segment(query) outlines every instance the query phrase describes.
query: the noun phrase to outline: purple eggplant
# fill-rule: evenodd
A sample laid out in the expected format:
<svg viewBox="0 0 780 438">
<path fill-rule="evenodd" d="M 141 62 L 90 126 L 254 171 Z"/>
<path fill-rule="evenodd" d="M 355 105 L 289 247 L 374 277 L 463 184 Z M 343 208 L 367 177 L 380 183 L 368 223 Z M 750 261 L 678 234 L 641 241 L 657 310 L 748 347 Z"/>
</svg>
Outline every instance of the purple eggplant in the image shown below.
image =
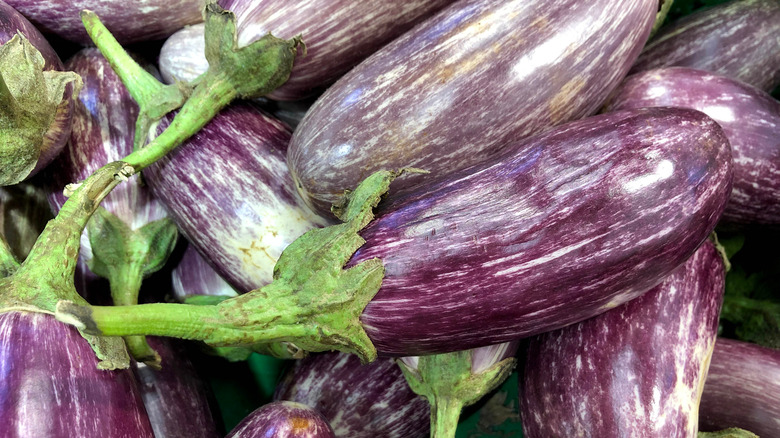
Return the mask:
<svg viewBox="0 0 780 438">
<path fill-rule="evenodd" d="M 325 0 L 309 0 L 293 2 L 286 0 L 220 0 L 219 5 L 235 13 L 237 20 L 238 44 L 244 46 L 270 32 L 276 37 L 288 39 L 301 34 L 306 45 L 306 54 L 297 58 L 288 82 L 268 95 L 276 100 L 297 100 L 311 96 L 333 82 L 355 65 L 391 40 L 455 0 L 405 0 L 401 1 L 367 0 L 356 2 Z M 190 81 L 205 71 L 208 65 L 204 55 L 204 34 L 202 26 L 194 26 L 179 33 L 163 47 L 160 57 L 160 65 L 166 78 Z"/>
<path fill-rule="evenodd" d="M 165 157 L 144 171 L 146 180 L 153 191 L 166 205 L 182 233 L 233 287 L 243 293 L 269 283 L 276 260 L 287 245 L 306 231 L 327 223 L 307 209 L 297 194 L 285 163 L 285 151 L 291 135 L 287 127 L 248 104 L 238 104 L 225 109 L 198 133 Z"/>
<path fill-rule="evenodd" d="M 209 397 L 205 383 L 198 375 L 194 366 L 187 356 L 187 352 L 183 344 L 164 338 L 149 337 L 149 344 L 162 356 L 163 366 L 162 370 L 156 370 L 143 364 L 138 364 L 132 369 L 139 382 L 144 404 L 156 438 L 200 437 L 204 438 L 221 437 L 209 406 Z"/>
<path fill-rule="evenodd" d="M 723 216 L 723 221 L 746 224 L 780 224 L 780 139 L 780 103 L 767 93 L 738 81 L 699 70 L 677 67 L 639 73 L 628 77 L 611 98 L 606 110 L 619 110 L 652 106 L 669 106 L 695 109 L 703 112 L 720 124 L 729 140 L 734 160 L 734 180 L 732 194 Z"/>
<path fill-rule="evenodd" d="M 711 431 L 732 427 L 738 427 L 752 432 L 762 437 L 774 437 L 780 429 L 780 351 L 748 343 L 723 338 L 719 338 L 716 342 L 710 365 L 709 371 L 702 394 L 699 412 L 700 430 Z"/>
<path fill-rule="evenodd" d="M 273 400 L 290 400 L 313 407 L 329 421 L 336 436 L 355 438 L 423 438 L 428 436 L 430 423 L 428 402 L 410 389 L 400 369 L 391 358 L 381 358 L 364 366 L 355 355 L 333 352 L 312 355 L 296 362 L 287 372 L 277 387 Z"/>
<path fill-rule="evenodd" d="M 780 53 L 777 49 L 780 44 L 780 3 L 776 0 L 733 0 L 686 16 L 662 28 L 645 48 L 632 68 L 631 73 L 639 72 L 663 67 L 678 66 L 706 70 L 739 80 L 768 92 L 780 84 Z"/>
<path fill-rule="evenodd" d="M 603 0 L 586 2 L 573 0 L 460 0 L 371 56 L 328 89 L 310 110 L 296 130 L 288 152 L 288 163 L 302 196 L 319 211 L 326 212 L 346 189 L 350 189 L 376 170 L 418 167 L 440 176 L 496 156 L 503 147 L 555 125 L 594 113 L 625 75 L 648 37 L 658 5 L 658 0 Z M 424 177 L 407 177 L 396 182 L 396 189 L 425 181 Z"/>
<path fill-rule="evenodd" d="M 189 297 L 197 295 L 202 295 L 223 296 L 227 297 L 239 295 L 234 288 L 227 283 L 201 255 L 197 251 L 194 246 L 188 244 L 183 254 L 182 258 L 172 271 L 172 294 L 177 301 L 183 302 Z"/>
<path fill-rule="evenodd" d="M 696 438 L 698 430 L 698 407 L 715 341 L 725 285 L 725 271 L 722 256 L 712 243 L 706 242 L 687 262 L 645 295 L 596 317 L 568 327 L 531 338 L 523 355 L 524 368 L 520 378 L 520 405 L 524 434 L 527 438 L 590 436 L 595 437 Z"/>
<path fill-rule="evenodd" d="M 85 30 L 79 14 L 84 9 L 93 10 L 117 39 L 122 43 L 148 41 L 165 38 L 184 26 L 201 22 L 205 0 L 146 0 L 131 4 L 118 0 L 58 0 L 53 3 L 47 0 L 5 0 L 24 15 L 45 33 L 52 33 L 62 38 L 84 44 L 91 44 L 92 42 Z"/>
<path fill-rule="evenodd" d="M 380 289 L 362 313 L 361 324 L 381 354 L 418 355 L 460 350 L 505 342 L 551 330 L 592 317 L 644 293 L 688 258 L 711 232 L 721 214 L 731 190 L 732 166 L 729 144 L 719 125 L 701 112 L 685 109 L 652 108 L 601 115 L 570 123 L 516 145 L 509 153 L 490 162 L 442 179 L 379 206 L 376 219 L 360 233 L 367 243 L 356 252 L 347 267 L 377 256 L 384 263 L 385 275 Z"/>
<path fill-rule="evenodd" d="M 89 346 L 74 328 L 56 321 L 53 316 L 39 313 L 11 312 L 0 314 L 0 409 L 1 435 L 5 438 L 51 437 L 150 438 L 154 436 L 142 402 L 135 378 L 129 369 L 109 371 L 96 369 L 97 360 Z"/>
<path fill-rule="evenodd" d="M 227 438 L 335 438 L 336 436 L 324 417 L 320 413 L 308 406 L 298 403 L 286 401 L 269 403 L 254 411 L 230 432 Z"/>
</svg>

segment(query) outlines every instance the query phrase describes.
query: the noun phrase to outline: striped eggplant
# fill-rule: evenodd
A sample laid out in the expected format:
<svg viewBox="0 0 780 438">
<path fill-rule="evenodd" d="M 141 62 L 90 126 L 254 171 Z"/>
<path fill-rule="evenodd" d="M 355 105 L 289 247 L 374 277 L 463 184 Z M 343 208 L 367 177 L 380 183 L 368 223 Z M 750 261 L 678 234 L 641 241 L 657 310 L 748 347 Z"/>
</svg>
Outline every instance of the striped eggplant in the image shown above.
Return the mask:
<svg viewBox="0 0 780 438">
<path fill-rule="evenodd" d="M 704 431 L 712 431 L 730 427 L 738 427 L 752 432 L 762 437 L 775 437 L 780 429 L 780 351 L 748 343 L 723 338 L 719 338 L 716 342 L 706 382 L 702 393 L 699 414 L 700 429 Z"/>
<path fill-rule="evenodd" d="M 286 401 L 268 403 L 254 411 L 230 432 L 227 438 L 335 438 L 336 436 L 327 421 L 320 413 L 308 406 L 298 403 Z"/>
<path fill-rule="evenodd" d="M 337 436 L 355 438 L 423 438 L 428 436 L 430 423 L 428 403 L 409 388 L 401 371 L 392 358 L 381 358 L 369 364 L 363 365 L 356 355 L 334 352 L 314 354 L 296 362 L 286 373 L 277 387 L 274 397 L 275 401 L 290 400 L 313 407 L 327 419 Z"/>
<path fill-rule="evenodd" d="M 44 60 L 44 71 L 52 70 L 63 71 L 63 65 L 57 54 L 40 32 L 22 15 L 2 0 L 0 0 L 0 45 L 8 43 L 18 32 L 24 35 L 41 54 Z M 63 93 L 61 102 L 57 108 L 53 120 L 44 136 L 37 162 L 28 177 L 33 176 L 52 161 L 62 149 L 69 138 L 72 122 L 74 105 L 72 97 L 73 91 L 72 85 L 68 85 Z"/>
<path fill-rule="evenodd" d="M 529 339 L 523 355 L 524 368 L 520 377 L 520 407 L 525 437 L 591 437 L 696 438 L 698 430 L 698 407 L 718 329 L 718 318 L 725 286 L 725 271 L 722 256 L 712 242 L 706 242 L 688 261 L 645 295 L 591 319 Z"/>
<path fill-rule="evenodd" d="M 286 147 L 291 135 L 287 127 L 248 104 L 237 104 L 225 109 L 198 133 L 165 157 L 144 171 L 145 178 L 155 195 L 165 203 L 182 233 L 209 261 L 224 278 L 241 293 L 257 288 L 270 282 L 275 263 L 284 248 L 307 230 L 327 223 L 307 209 L 296 193 L 285 162 Z"/>
<path fill-rule="evenodd" d="M 133 371 L 140 384 L 141 395 L 156 438 L 200 437 L 205 438 L 215 438 L 223 436 L 218 429 L 209 405 L 209 395 L 206 384 L 199 376 L 189 357 L 184 345 L 173 340 L 163 338 L 149 337 L 147 342 L 162 356 L 163 368 L 159 371 L 143 364 L 134 364 Z"/>
<path fill-rule="evenodd" d="M 143 0 L 130 5 L 120 0 L 57 0 L 53 2 L 48 0 L 5 0 L 24 15 L 45 33 L 52 33 L 62 38 L 84 44 L 91 44 L 92 42 L 85 30 L 79 14 L 85 9 L 94 11 L 120 43 L 126 43 L 155 40 L 165 38 L 184 26 L 202 21 L 202 12 L 205 0 Z"/>
<path fill-rule="evenodd" d="M 460 0 L 371 56 L 348 73 L 321 96 L 295 131 L 288 153 L 288 162 L 299 190 L 310 205 L 325 213 L 345 189 L 352 188 L 374 171 L 412 166 L 426 169 L 438 176 L 488 159 L 516 140 L 595 112 L 612 89 L 618 85 L 638 55 L 650 31 L 658 5 L 658 0 L 602 0 L 585 2 L 573 0 Z M 396 189 L 424 181 L 423 177 L 408 177 L 396 182 Z"/>
<path fill-rule="evenodd" d="M 652 106 L 671 106 L 695 109 L 703 112 L 720 124 L 729 140 L 734 160 L 734 180 L 732 194 L 723 216 L 723 221 L 746 224 L 780 224 L 780 139 L 780 102 L 765 92 L 736 80 L 689 68 L 676 67 L 648 71 L 629 76 L 612 96 L 605 110 L 619 110 Z"/>
<path fill-rule="evenodd" d="M 171 273 L 172 289 L 172 294 L 175 299 L 180 302 L 184 302 L 188 297 L 196 295 L 203 295 L 224 296 L 228 297 L 237 295 L 235 289 L 226 282 L 208 263 L 198 252 L 193 245 L 188 244 L 179 262 L 173 269 Z"/>
<path fill-rule="evenodd" d="M 384 263 L 385 275 L 380 289 L 362 313 L 361 322 L 380 354 L 418 355 L 460 350 L 505 342 L 551 330 L 592 317 L 644 293 L 688 258 L 710 233 L 721 214 L 731 190 L 732 169 L 729 144 L 721 128 L 703 113 L 686 109 L 652 108 L 601 115 L 570 123 L 516 145 L 504 156 L 428 185 L 380 205 L 377 218 L 360 233 L 367 243 L 356 252 L 347 267 L 378 256 Z"/>
<path fill-rule="evenodd" d="M 780 84 L 780 53 L 777 49 L 780 44 L 780 3 L 776 0 L 734 0 L 713 7 L 695 12 L 663 27 L 645 48 L 632 68 L 631 73 L 671 66 L 679 66 L 705 70 L 736 79 L 769 92 Z"/>
<path fill-rule="evenodd" d="M 301 34 L 306 45 L 305 56 L 296 57 L 294 68 L 287 82 L 269 95 L 272 100 L 298 100 L 315 94 L 333 82 L 362 60 L 390 41 L 455 0 L 406 0 L 389 2 L 382 0 L 345 1 L 323 0 L 309 0 L 293 2 L 286 0 L 219 0 L 220 6 L 236 13 L 239 46 L 244 46 L 270 32 L 276 37 L 288 39 Z M 189 81 L 205 71 L 203 26 L 186 30 L 164 46 L 159 60 L 164 76 Z"/>
<path fill-rule="evenodd" d="M 40 313 L 10 312 L 0 314 L 0 423 L 2 427 L 0 433 L 4 438 L 61 437 L 77 436 L 85 438 L 154 438 L 152 428 L 146 414 L 134 376 L 129 369 L 108 371 L 96 369 L 97 361 L 89 346 L 74 328 L 56 321 L 53 316 Z"/>
</svg>

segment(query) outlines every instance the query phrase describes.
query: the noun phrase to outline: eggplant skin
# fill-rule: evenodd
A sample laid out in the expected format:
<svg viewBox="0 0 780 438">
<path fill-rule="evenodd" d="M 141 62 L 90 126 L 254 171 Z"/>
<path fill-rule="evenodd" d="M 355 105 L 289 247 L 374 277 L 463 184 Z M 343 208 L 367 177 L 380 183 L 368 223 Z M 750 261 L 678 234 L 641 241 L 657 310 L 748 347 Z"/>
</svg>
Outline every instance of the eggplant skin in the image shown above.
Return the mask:
<svg viewBox="0 0 780 438">
<path fill-rule="evenodd" d="M 337 436 L 353 438 L 427 438 L 430 432 L 430 407 L 426 400 L 412 391 L 395 360 L 388 358 L 380 358 L 369 364 L 362 364 L 356 355 L 335 352 L 311 355 L 295 362 L 278 384 L 274 397 L 275 401 L 290 400 L 310 406 L 321 412 L 329 422 Z"/>
<path fill-rule="evenodd" d="M 703 432 L 721 430 L 727 427 L 738 427 L 752 432 L 761 437 L 775 437 L 780 429 L 780 351 L 749 343 L 723 338 L 719 338 L 716 342 L 706 382 L 702 393 L 699 414 L 700 428 Z"/>
<path fill-rule="evenodd" d="M 653 106 L 669 106 L 695 109 L 703 112 L 715 120 L 723 129 L 731 145 L 734 162 L 734 180 L 732 194 L 723 216 L 723 222 L 747 224 L 780 225 L 780 136 L 780 103 L 766 92 L 733 79 L 694 69 L 678 67 L 646 71 L 629 76 L 614 93 L 605 110 L 620 110 Z"/>
<path fill-rule="evenodd" d="M 699 111 L 674 108 L 651 108 L 600 115 L 570 123 L 516 145 L 502 157 L 442 179 L 380 205 L 377 218 L 360 233 L 367 243 L 355 253 L 348 266 L 377 256 L 384 262 L 385 275 L 381 288 L 360 316 L 363 326 L 381 354 L 408 356 L 459 350 L 505 342 L 559 328 L 594 316 L 648 291 L 694 252 L 716 225 L 731 191 L 732 171 L 730 146 L 719 125 Z"/>
<path fill-rule="evenodd" d="M 130 4 L 122 0 L 7 0 L 5 1 L 22 13 L 34 24 L 45 33 L 51 33 L 68 40 L 87 45 L 94 44 L 85 30 L 79 14 L 84 9 L 93 10 L 120 43 L 125 44 L 133 42 L 148 41 L 165 38 L 184 26 L 202 21 L 202 12 L 205 4 L 205 0 L 139 0 Z"/>
<path fill-rule="evenodd" d="M 739 80 L 768 92 L 780 85 L 780 53 L 777 49 L 780 44 L 780 3 L 776 0 L 734 0 L 693 13 L 663 27 L 647 45 L 628 74 L 665 67 L 678 66 L 706 70 Z"/>
<path fill-rule="evenodd" d="M 698 407 L 716 337 L 725 284 L 724 262 L 719 252 L 708 240 L 690 259 L 649 292 L 619 307 L 577 324 L 530 338 L 523 354 L 524 365 L 520 380 L 520 408 L 525 437 L 595 437 L 696 438 L 698 430 Z"/>
<path fill-rule="evenodd" d="M 268 403 L 254 411 L 230 432 L 227 438 L 335 438 L 336 436 L 322 415 L 310 407 L 299 403 L 287 401 Z"/>
<path fill-rule="evenodd" d="M 610 92 L 622 80 L 648 37 L 658 5 L 658 0 L 465 0 L 455 3 L 375 53 L 342 77 L 321 96 L 297 127 L 288 152 L 288 164 L 305 201 L 325 215 L 345 189 L 351 189 L 376 170 L 419 167 L 439 176 L 495 157 L 503 147 L 555 125 L 587 116 L 598 110 Z M 396 182 L 396 189 L 425 182 L 419 176 Z"/>
<path fill-rule="evenodd" d="M 153 432 L 142 402 L 136 380 L 129 369 L 109 371 L 97 370 L 97 360 L 89 345 L 74 328 L 57 321 L 51 315 L 23 312 L 0 313 L 0 435 L 4 438 L 59 437 L 77 436 L 81 438 L 154 438 Z"/>
</svg>

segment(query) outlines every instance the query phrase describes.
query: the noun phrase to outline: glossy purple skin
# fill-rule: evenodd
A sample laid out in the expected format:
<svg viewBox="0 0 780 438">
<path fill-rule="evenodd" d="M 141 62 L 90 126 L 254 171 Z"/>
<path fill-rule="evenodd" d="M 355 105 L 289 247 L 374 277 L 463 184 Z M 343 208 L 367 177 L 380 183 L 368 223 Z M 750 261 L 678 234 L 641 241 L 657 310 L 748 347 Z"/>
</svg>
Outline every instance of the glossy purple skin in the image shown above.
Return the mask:
<svg viewBox="0 0 780 438">
<path fill-rule="evenodd" d="M 289 80 L 267 97 L 278 100 L 297 100 L 310 96 L 333 82 L 366 57 L 454 0 L 364 0 L 360 1 L 300 0 L 293 2 L 286 0 L 220 0 L 219 5 L 236 13 L 238 28 L 238 42 L 240 46 L 246 45 L 269 32 L 278 37 L 288 39 L 301 34 L 306 45 L 306 56 L 297 56 Z"/>
<path fill-rule="evenodd" d="M 364 366 L 355 355 L 334 352 L 319 354 L 313 354 L 299 361 L 289 370 L 277 387 L 273 400 L 290 400 L 312 406 L 328 420 L 337 436 L 355 438 L 424 438 L 429 436 L 430 424 L 430 409 L 427 401 L 413 392 L 409 387 L 400 369 L 393 359 L 381 358 Z"/>
<path fill-rule="evenodd" d="M 5 0 L 24 15 L 45 33 L 52 33 L 62 38 L 86 45 L 93 45 L 80 18 L 80 11 L 86 9 L 94 11 L 119 42 L 123 44 L 134 42 L 155 40 L 165 38 L 184 26 L 201 22 L 204 0 L 138 0 L 130 4 L 121 0 Z"/>
<path fill-rule="evenodd" d="M 221 438 L 210 409 L 206 384 L 199 376 L 194 366 L 187 356 L 186 350 L 182 344 L 167 338 L 148 337 L 147 341 L 152 348 L 161 355 L 162 363 L 162 370 L 155 370 L 143 364 L 134 363 L 133 371 L 138 381 L 144 404 L 156 438 L 200 437 L 205 438 Z"/>
<path fill-rule="evenodd" d="M 97 370 L 97 359 L 87 343 L 74 328 L 55 320 L 53 316 L 37 313 L 11 312 L 0 314 L 0 411 L 1 435 L 5 438 L 49 437 L 53 438 L 77 436 L 87 438 L 154 438 L 153 432 L 142 403 L 136 380 L 130 370 Z"/>
<path fill-rule="evenodd" d="M 254 411 L 233 429 L 227 438 L 335 438 L 336 436 L 324 417 L 317 411 L 303 404 L 286 401 L 269 403 Z"/>
<path fill-rule="evenodd" d="M 611 98 L 606 110 L 619 110 L 652 106 L 669 106 L 695 109 L 703 112 L 720 124 L 729 140 L 734 160 L 734 180 L 732 194 L 723 216 L 723 221 L 745 224 L 780 224 L 780 103 L 766 92 L 735 80 L 694 69 L 676 67 L 643 72 L 628 77 Z"/>
<path fill-rule="evenodd" d="M 284 248 L 307 230 L 326 224 L 324 220 L 308 210 L 297 194 L 285 162 L 285 149 L 291 134 L 284 124 L 266 115 L 251 105 L 243 103 L 225 109 L 200 131 L 172 152 L 144 171 L 145 179 L 157 197 L 165 203 L 183 235 L 205 255 L 220 275 L 241 293 L 263 286 L 271 281 L 273 266 Z"/>
<path fill-rule="evenodd" d="M 716 342 L 707 378 L 702 395 L 699 412 L 700 430 L 705 431 L 721 430 L 727 427 L 738 427 L 752 432 L 762 437 L 774 437 L 780 429 L 780 351 L 748 343 L 723 338 L 719 338 Z"/>
<path fill-rule="evenodd" d="M 564 125 L 516 145 L 509 153 L 490 162 L 441 179 L 380 206 L 377 218 L 360 233 L 367 242 L 353 257 L 349 265 L 378 256 L 385 264 L 385 276 L 380 290 L 364 310 L 360 321 L 381 354 L 418 355 L 466 349 L 504 342 L 556 329 L 592 317 L 646 292 L 690 256 L 713 229 L 731 192 L 731 156 L 728 142 L 720 127 L 702 112 L 673 108 L 652 108 L 596 116 Z"/>
<path fill-rule="evenodd" d="M 780 53 L 777 49 L 780 44 L 780 3 L 776 0 L 735 0 L 693 13 L 663 27 L 645 48 L 632 68 L 631 73 L 672 66 L 680 66 L 706 70 L 744 82 L 768 92 L 780 84 Z"/>
<path fill-rule="evenodd" d="M 172 289 L 172 294 L 176 300 L 183 302 L 187 297 L 195 295 L 234 296 L 238 294 L 233 287 L 223 279 L 205 259 L 201 256 L 193 245 L 188 244 L 180 261 L 172 271 L 171 275 Z"/>
<path fill-rule="evenodd" d="M 318 99 L 296 130 L 287 156 L 290 168 L 302 194 L 319 211 L 325 213 L 344 190 L 353 188 L 373 171 L 411 166 L 425 169 L 439 176 L 489 159 L 519 139 L 595 112 L 625 75 L 648 37 L 659 1 L 655 0 L 530 0 L 461 0 L 391 43 L 351 70 Z M 409 177 L 397 183 L 397 189 L 425 181 L 423 177 Z"/>
<path fill-rule="evenodd" d="M 17 32 L 21 32 L 42 55 L 45 61 L 44 70 L 63 70 L 62 63 L 54 50 L 39 31 L 22 15 L 6 3 L 0 0 L 0 45 L 5 44 L 15 36 Z M 50 163 L 63 148 L 69 137 L 72 123 L 74 107 L 72 97 L 72 86 L 67 86 L 61 102 L 55 114 L 55 118 L 45 135 L 37 164 L 28 177 L 33 176 Z"/>
<path fill-rule="evenodd" d="M 597 437 L 696 438 L 698 429 L 698 407 L 715 341 L 725 284 L 725 271 L 722 256 L 711 242 L 706 242 L 687 262 L 645 295 L 598 316 L 568 327 L 531 338 L 523 354 L 524 368 L 520 378 L 520 409 L 525 437 L 565 437 L 588 436 Z"/>
</svg>

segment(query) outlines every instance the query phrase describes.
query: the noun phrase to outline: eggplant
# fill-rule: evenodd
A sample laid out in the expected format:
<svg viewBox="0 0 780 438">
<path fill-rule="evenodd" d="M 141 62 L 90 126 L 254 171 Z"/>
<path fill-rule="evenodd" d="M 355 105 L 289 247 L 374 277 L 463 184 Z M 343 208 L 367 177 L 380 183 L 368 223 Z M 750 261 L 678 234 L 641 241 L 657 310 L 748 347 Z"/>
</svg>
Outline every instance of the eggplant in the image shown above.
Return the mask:
<svg viewBox="0 0 780 438">
<path fill-rule="evenodd" d="M 301 35 L 306 45 L 305 56 L 297 57 L 290 77 L 286 83 L 267 96 L 273 100 L 299 100 L 316 94 L 375 51 L 454 0 L 406 0 L 390 2 L 381 0 L 366 0 L 358 2 L 323 0 L 309 0 L 292 3 L 286 0 L 220 0 L 219 5 L 235 13 L 237 19 L 238 45 L 244 46 L 270 32 L 277 37 L 287 39 Z M 161 69 L 169 81 L 173 78 L 189 81 L 203 73 L 208 65 L 205 61 L 203 26 L 184 30 L 162 48 L 160 59 Z"/>
<path fill-rule="evenodd" d="M 185 302 L 188 297 L 201 295 L 220 296 L 229 297 L 238 295 L 234 288 L 221 277 L 219 275 L 197 251 L 193 245 L 188 244 L 179 262 L 173 269 L 171 273 L 172 289 L 172 294 L 175 299 L 180 302 Z"/>
<path fill-rule="evenodd" d="M 172 152 L 144 171 L 145 180 L 156 196 L 164 202 L 183 235 L 199 250 L 223 277 L 241 294 L 271 282 L 273 268 L 283 249 L 305 231 L 328 223 L 308 209 L 296 193 L 285 162 L 285 153 L 291 134 L 284 124 L 266 115 L 250 104 L 235 104 L 221 112 L 199 132 Z M 165 119 L 160 127 L 165 127 L 170 119 Z"/>
<path fill-rule="evenodd" d="M 360 234 L 367 243 L 355 252 L 347 267 L 378 256 L 384 265 L 385 274 L 381 287 L 360 316 L 361 324 L 381 355 L 419 355 L 461 350 L 500 343 L 553 330 L 594 316 L 645 293 L 690 256 L 713 229 L 722 212 L 731 190 L 732 162 L 728 141 L 719 125 L 700 111 L 674 108 L 651 108 L 606 114 L 572 122 L 521 143 L 496 160 L 429 183 L 418 190 L 380 204 L 376 218 Z"/>
<path fill-rule="evenodd" d="M 145 411 L 135 378 L 129 369 L 108 371 L 96 369 L 97 360 L 89 346 L 74 328 L 57 321 L 51 315 L 27 312 L 9 312 L 0 314 L 0 417 L 3 427 L 2 437 L 11 438 L 80 436 L 78 437 L 154 438 L 152 428 Z"/>
<path fill-rule="evenodd" d="M 53 218 L 47 202 L 45 190 L 40 186 L 39 181 L 22 183 L 11 186 L 0 187 L 0 233 L 5 239 L 16 259 L 20 261 L 24 260 L 48 221 Z"/>
<path fill-rule="evenodd" d="M 606 107 L 606 111 L 656 106 L 669 106 L 695 109 L 703 112 L 715 120 L 723 129 L 730 143 L 734 160 L 734 180 L 732 194 L 723 216 L 723 221 L 738 224 L 780 225 L 780 120 L 780 103 L 766 92 L 733 79 L 694 69 L 676 67 L 648 71 L 629 76 L 614 93 Z"/>
<path fill-rule="evenodd" d="M 524 437 L 637 437 L 656 438 L 696 437 L 698 430 L 698 407 L 718 329 L 718 318 L 725 286 L 725 271 L 722 256 L 712 242 L 706 242 L 687 262 L 672 273 L 660 284 L 642 296 L 598 316 L 568 327 L 530 338 L 522 357 L 524 368 L 520 377 L 520 405 Z"/>
<path fill-rule="evenodd" d="M 167 37 L 184 26 L 201 22 L 205 0 L 144 0 L 143 4 L 130 5 L 120 0 L 73 0 L 52 2 L 47 0 L 5 0 L 45 33 L 52 33 L 62 38 L 82 44 L 93 44 L 85 29 L 80 17 L 80 12 L 85 9 L 94 11 L 119 42 L 125 44 L 134 42 L 158 40 Z"/>
<path fill-rule="evenodd" d="M 401 371 L 392 358 L 381 358 L 369 364 L 363 365 L 357 356 L 345 353 L 331 352 L 311 355 L 295 362 L 278 384 L 274 397 L 275 401 L 289 400 L 311 406 L 323 415 L 331 425 L 336 436 L 355 438 L 423 438 L 428 436 L 430 427 L 428 402 L 413 392 L 407 384 Z"/>
<path fill-rule="evenodd" d="M 700 429 L 704 431 L 713 431 L 729 427 L 738 427 L 752 432 L 762 437 L 775 436 L 780 428 L 780 351 L 752 344 L 719 337 L 716 342 L 706 382 L 702 393 L 699 414 Z"/>
<path fill-rule="evenodd" d="M 336 436 L 327 422 L 320 413 L 308 406 L 298 403 L 285 401 L 266 404 L 254 411 L 230 432 L 227 438 L 335 438 Z"/>
<path fill-rule="evenodd" d="M 288 163 L 298 188 L 306 202 L 325 213 L 346 189 L 352 189 L 373 171 L 417 166 L 439 176 L 489 159 L 519 139 L 595 112 L 625 75 L 647 39 L 658 5 L 658 0 L 604 0 L 584 2 L 573 0 L 461 0 L 383 48 L 350 71 L 320 97 L 297 127 L 288 151 Z M 395 190 L 424 182 L 424 177 L 408 177 L 395 183 Z"/>
<path fill-rule="evenodd" d="M 775 0 L 735 0 L 697 11 L 663 27 L 644 49 L 629 74 L 665 67 L 678 66 L 705 70 L 736 79 L 768 92 L 780 85 L 780 52 L 776 49 L 780 43 L 780 3 Z"/>
</svg>

